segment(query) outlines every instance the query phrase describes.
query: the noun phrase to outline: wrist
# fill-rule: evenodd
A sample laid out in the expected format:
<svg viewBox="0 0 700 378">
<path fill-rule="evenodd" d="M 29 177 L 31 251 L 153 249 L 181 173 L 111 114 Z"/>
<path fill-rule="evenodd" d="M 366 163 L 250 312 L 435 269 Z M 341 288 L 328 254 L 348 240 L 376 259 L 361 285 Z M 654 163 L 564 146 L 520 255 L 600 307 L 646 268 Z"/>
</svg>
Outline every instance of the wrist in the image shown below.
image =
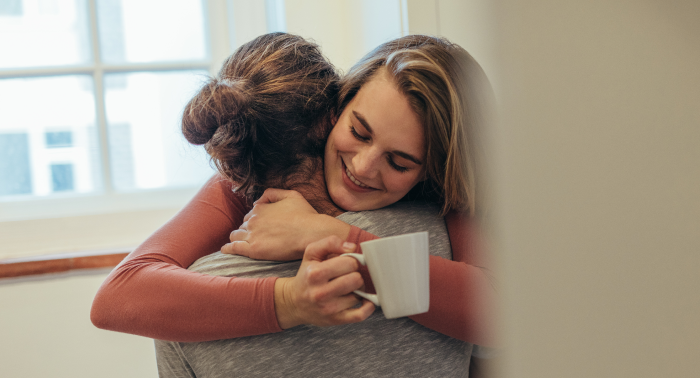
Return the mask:
<svg viewBox="0 0 700 378">
<path fill-rule="evenodd" d="M 305 241 L 305 247 L 312 243 L 324 238 L 331 236 L 336 236 L 345 241 L 349 236 L 351 229 L 350 225 L 332 216 L 320 214 L 314 218 L 314 222 L 309 229 L 314 231 L 307 235 L 307 239 Z"/>
<path fill-rule="evenodd" d="M 284 330 L 300 324 L 296 318 L 291 295 L 290 286 L 292 278 L 279 278 L 275 281 L 274 292 L 274 298 L 275 312 L 279 326 Z"/>
</svg>

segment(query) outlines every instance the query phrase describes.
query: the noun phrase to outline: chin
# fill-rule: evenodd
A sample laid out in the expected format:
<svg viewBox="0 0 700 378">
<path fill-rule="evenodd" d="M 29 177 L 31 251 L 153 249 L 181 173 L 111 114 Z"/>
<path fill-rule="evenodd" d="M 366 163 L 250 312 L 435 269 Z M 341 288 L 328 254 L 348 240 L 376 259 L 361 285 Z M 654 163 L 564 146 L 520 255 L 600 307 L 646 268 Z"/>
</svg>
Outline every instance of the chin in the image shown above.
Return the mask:
<svg viewBox="0 0 700 378">
<path fill-rule="evenodd" d="M 359 200 L 351 195 L 341 190 L 340 193 L 329 193 L 332 201 L 338 206 L 342 209 L 346 211 L 356 211 L 371 210 L 364 206 L 363 205 L 363 201 Z"/>
<path fill-rule="evenodd" d="M 354 211 L 352 208 L 353 201 L 347 198 L 348 197 L 340 194 L 333 190 L 330 189 L 328 190 L 331 201 L 337 206 L 346 211 Z"/>
</svg>

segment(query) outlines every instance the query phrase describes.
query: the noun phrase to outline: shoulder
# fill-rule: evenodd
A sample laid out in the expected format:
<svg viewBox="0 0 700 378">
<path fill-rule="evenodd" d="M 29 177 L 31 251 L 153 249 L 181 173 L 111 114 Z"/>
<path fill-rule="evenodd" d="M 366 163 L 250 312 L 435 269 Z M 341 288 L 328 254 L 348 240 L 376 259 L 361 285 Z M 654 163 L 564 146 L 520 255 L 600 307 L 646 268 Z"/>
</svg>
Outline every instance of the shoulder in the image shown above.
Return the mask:
<svg viewBox="0 0 700 378">
<path fill-rule="evenodd" d="M 411 232 L 428 228 L 432 226 L 444 227 L 444 222 L 441 216 L 439 207 L 423 201 L 401 201 L 384 208 L 369 211 L 355 212 L 349 212 L 341 215 L 337 218 L 382 237 Z"/>
<path fill-rule="evenodd" d="M 217 173 L 208 180 L 196 196 L 197 199 L 219 207 L 229 207 L 239 211 L 246 213 L 252 208 L 252 202 L 250 201 L 244 196 L 234 191 L 234 186 L 232 182 L 221 175 L 222 174 Z"/>
</svg>

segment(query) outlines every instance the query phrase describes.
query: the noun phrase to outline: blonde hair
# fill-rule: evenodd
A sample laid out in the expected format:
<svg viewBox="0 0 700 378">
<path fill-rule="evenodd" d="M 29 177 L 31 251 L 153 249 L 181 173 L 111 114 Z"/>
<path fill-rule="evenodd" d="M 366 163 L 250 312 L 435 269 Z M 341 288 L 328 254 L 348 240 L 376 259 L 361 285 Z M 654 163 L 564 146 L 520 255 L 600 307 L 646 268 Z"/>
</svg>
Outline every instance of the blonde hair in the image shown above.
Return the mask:
<svg viewBox="0 0 700 378">
<path fill-rule="evenodd" d="M 482 169 L 483 163 L 483 146 L 480 141 L 483 130 L 490 117 L 493 95 L 485 74 L 477 62 L 462 48 L 442 38 L 418 35 L 412 35 L 393 40 L 381 45 L 360 60 L 341 81 L 338 115 L 366 83 L 383 67 L 394 79 L 396 86 L 407 98 L 424 125 L 426 144 L 426 180 L 413 189 L 411 194 L 441 202 L 443 215 L 451 210 L 459 210 L 474 215 L 483 211 L 484 190 Z"/>
</svg>

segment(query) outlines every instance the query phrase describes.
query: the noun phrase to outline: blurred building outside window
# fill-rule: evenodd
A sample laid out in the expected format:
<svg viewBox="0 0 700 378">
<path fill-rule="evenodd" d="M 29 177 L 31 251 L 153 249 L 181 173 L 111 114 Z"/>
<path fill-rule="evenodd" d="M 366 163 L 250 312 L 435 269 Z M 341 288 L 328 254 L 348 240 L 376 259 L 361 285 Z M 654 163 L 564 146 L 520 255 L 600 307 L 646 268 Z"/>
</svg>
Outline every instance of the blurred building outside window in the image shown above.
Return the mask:
<svg viewBox="0 0 700 378">
<path fill-rule="evenodd" d="M 0 118 L 0 222 L 68 216 L 181 205 L 214 172 L 202 148 L 189 145 L 180 134 L 179 122 L 184 105 L 236 46 L 232 35 L 233 5 L 241 0 L 1 0 L 0 5 Z M 257 7 L 247 7 L 260 15 L 247 15 L 248 19 L 276 20 L 284 1 L 268 1 Z"/>
</svg>

